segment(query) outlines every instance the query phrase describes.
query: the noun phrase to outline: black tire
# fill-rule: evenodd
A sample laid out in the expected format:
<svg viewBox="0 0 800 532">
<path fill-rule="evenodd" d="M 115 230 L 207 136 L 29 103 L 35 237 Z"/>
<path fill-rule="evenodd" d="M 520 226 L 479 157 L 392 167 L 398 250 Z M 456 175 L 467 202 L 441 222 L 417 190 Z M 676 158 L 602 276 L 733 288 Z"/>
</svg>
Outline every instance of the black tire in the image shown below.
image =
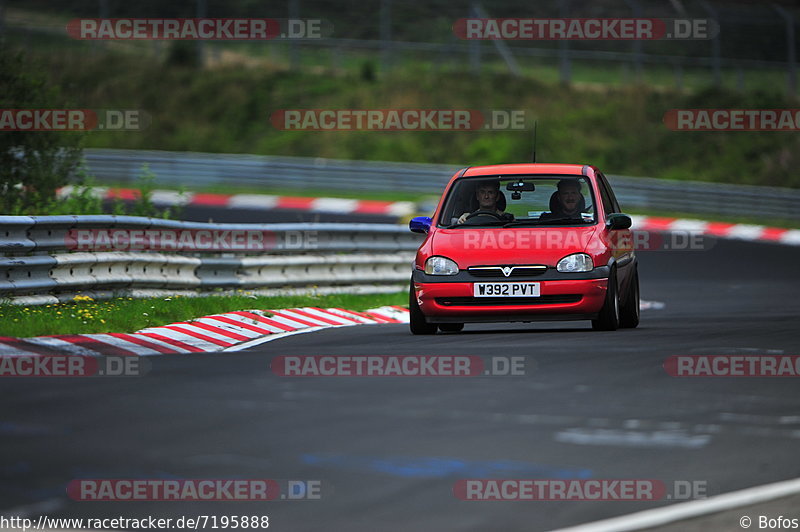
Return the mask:
<svg viewBox="0 0 800 532">
<path fill-rule="evenodd" d="M 631 282 L 625 302 L 620 309 L 620 328 L 636 328 L 640 320 L 640 302 L 639 283 L 638 270 L 635 270 Z"/>
<path fill-rule="evenodd" d="M 460 332 L 464 327 L 464 323 L 443 323 L 438 325 L 439 330 L 443 332 Z"/>
<path fill-rule="evenodd" d="M 592 326 L 593 330 L 613 331 L 619 327 L 620 305 L 617 287 L 617 281 L 616 270 L 612 269 L 609 277 L 605 303 L 599 313 L 598 318 L 592 320 Z"/>
<path fill-rule="evenodd" d="M 428 323 L 417 302 L 414 288 L 412 280 L 409 292 L 409 310 L 410 318 L 409 325 L 411 333 L 415 335 L 429 335 L 437 333 L 437 325 Z"/>
</svg>

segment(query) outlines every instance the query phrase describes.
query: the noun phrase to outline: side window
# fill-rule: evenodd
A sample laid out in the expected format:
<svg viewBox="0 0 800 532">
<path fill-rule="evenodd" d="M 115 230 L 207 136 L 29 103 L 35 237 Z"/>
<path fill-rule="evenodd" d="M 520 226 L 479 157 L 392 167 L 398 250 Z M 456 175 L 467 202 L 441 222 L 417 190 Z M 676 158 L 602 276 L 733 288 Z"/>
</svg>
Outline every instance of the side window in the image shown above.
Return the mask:
<svg viewBox="0 0 800 532">
<path fill-rule="evenodd" d="M 605 190 L 610 200 L 612 208 L 609 212 L 620 213 L 621 209 L 613 191 L 605 176 L 600 172 L 599 176 Z"/>
<path fill-rule="evenodd" d="M 616 212 L 614 209 L 608 190 L 605 180 L 602 176 L 602 174 L 598 174 L 598 187 L 600 191 L 601 199 L 604 208 L 604 212 L 607 216 L 610 213 Z"/>
</svg>

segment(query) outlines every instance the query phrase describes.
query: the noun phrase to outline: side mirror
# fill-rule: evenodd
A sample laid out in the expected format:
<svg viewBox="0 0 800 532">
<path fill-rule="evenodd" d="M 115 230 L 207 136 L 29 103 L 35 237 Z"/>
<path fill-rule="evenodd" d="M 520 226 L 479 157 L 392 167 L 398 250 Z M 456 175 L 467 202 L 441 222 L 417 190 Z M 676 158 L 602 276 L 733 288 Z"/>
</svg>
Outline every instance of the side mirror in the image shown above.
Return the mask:
<svg viewBox="0 0 800 532">
<path fill-rule="evenodd" d="M 632 220 L 628 215 L 620 213 L 611 213 L 606 218 L 606 225 L 609 230 L 618 230 L 629 229 L 632 224 Z"/>
<path fill-rule="evenodd" d="M 430 218 L 432 217 L 422 216 L 411 218 L 409 223 L 409 227 L 410 231 L 417 233 L 428 233 L 433 220 Z"/>
</svg>

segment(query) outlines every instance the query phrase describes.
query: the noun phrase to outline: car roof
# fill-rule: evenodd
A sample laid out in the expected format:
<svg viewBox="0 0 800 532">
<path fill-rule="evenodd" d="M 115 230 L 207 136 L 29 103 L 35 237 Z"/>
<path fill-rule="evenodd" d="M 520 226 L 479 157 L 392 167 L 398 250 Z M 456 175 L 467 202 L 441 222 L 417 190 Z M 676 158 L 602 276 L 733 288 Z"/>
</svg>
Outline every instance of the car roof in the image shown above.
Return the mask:
<svg viewBox="0 0 800 532">
<path fill-rule="evenodd" d="M 469 167 L 458 177 L 466 177 L 496 175 L 533 174 L 582 175 L 590 176 L 594 168 L 588 165 L 574 164 L 530 163 L 523 163 L 519 164 L 505 164 Z"/>
</svg>

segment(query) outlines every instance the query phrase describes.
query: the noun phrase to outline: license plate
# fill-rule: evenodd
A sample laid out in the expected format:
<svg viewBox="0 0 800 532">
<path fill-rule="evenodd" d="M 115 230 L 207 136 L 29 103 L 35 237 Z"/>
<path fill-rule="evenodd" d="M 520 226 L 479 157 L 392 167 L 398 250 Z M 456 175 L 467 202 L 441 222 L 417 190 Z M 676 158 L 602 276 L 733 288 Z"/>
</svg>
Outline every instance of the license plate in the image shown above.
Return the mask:
<svg viewBox="0 0 800 532">
<path fill-rule="evenodd" d="M 474 283 L 474 297 L 540 297 L 540 283 L 536 282 L 495 282 L 493 283 Z"/>
</svg>

